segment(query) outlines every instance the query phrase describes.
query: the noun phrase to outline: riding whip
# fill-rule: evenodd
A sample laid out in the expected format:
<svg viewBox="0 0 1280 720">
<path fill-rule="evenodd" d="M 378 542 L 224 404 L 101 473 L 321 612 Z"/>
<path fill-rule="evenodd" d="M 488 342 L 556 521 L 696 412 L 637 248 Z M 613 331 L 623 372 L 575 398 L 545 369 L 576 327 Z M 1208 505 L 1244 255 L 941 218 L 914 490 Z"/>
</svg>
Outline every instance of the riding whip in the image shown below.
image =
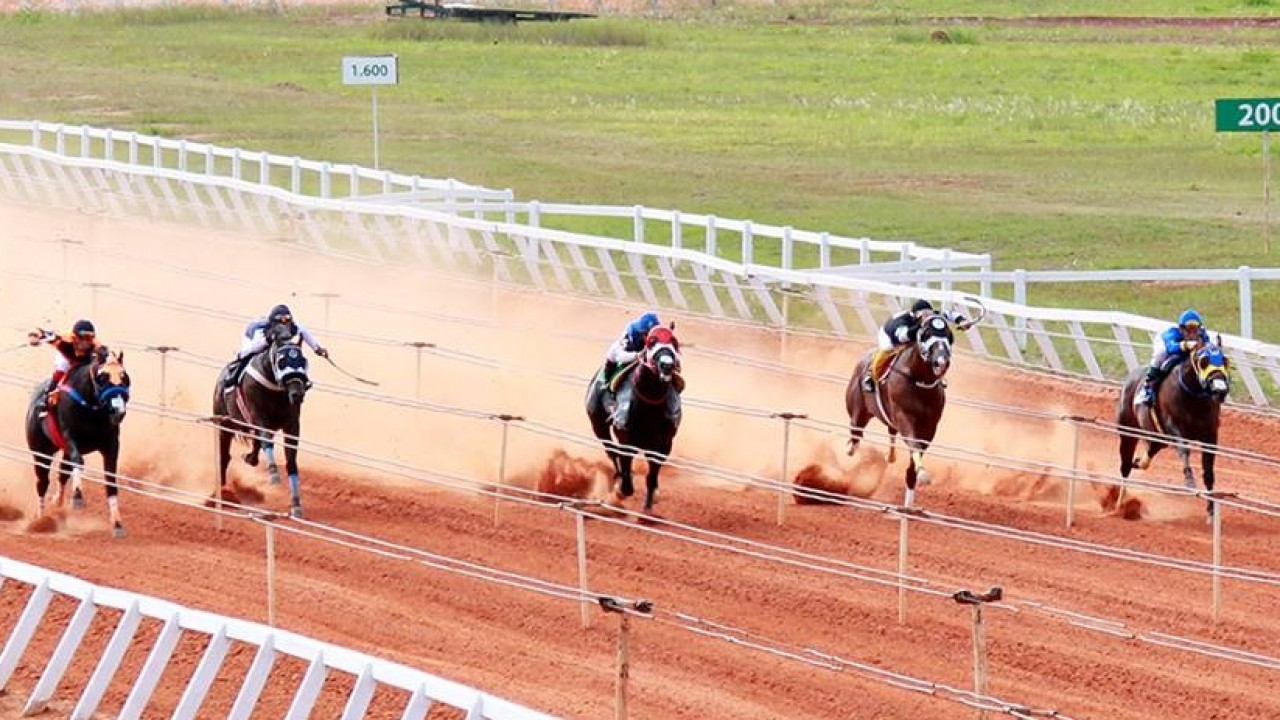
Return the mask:
<svg viewBox="0 0 1280 720">
<path fill-rule="evenodd" d="M 358 382 L 372 386 L 380 386 L 378 382 L 360 377 L 351 373 L 339 366 L 337 364 L 331 357 L 325 356 L 325 359 L 336 369 L 341 373 Z"/>
</svg>

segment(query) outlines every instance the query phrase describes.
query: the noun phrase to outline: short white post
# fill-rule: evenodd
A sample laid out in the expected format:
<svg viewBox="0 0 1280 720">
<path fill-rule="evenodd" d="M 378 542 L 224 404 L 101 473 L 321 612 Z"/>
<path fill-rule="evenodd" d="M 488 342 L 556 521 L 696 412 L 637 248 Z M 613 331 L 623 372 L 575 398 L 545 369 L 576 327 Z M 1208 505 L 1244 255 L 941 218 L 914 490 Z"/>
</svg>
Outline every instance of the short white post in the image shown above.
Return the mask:
<svg viewBox="0 0 1280 720">
<path fill-rule="evenodd" d="M 1027 288 L 1026 271 L 1022 269 L 1014 269 L 1014 303 L 1024 307 L 1027 305 Z M 1022 350 L 1026 350 L 1028 338 L 1027 333 L 1027 320 L 1024 314 L 1020 313 L 1015 320 L 1015 326 L 1017 330 L 1016 336 L 1018 347 Z"/>
<path fill-rule="evenodd" d="M 422 354 L 424 349 L 436 347 L 433 343 L 419 341 L 407 342 L 407 346 L 415 349 L 415 399 L 421 400 L 421 374 Z"/>
<path fill-rule="evenodd" d="M 501 441 L 497 481 L 493 497 L 492 519 L 494 527 L 498 526 L 499 503 L 505 487 L 505 481 L 508 441 L 510 422 L 525 420 L 522 416 L 506 414 L 493 416 L 493 419 L 501 421 Z"/>
<path fill-rule="evenodd" d="M 788 472 L 789 456 L 789 434 L 792 420 L 808 418 L 806 414 L 788 412 L 774 413 L 771 417 L 783 420 L 783 431 L 780 482 L 784 487 L 778 492 L 778 499 L 776 521 L 779 526 L 783 525 L 785 520 L 785 510 L 788 500 L 793 494 L 789 487 L 791 483 Z"/>
<path fill-rule="evenodd" d="M 97 318 L 98 314 L 98 293 L 99 289 L 104 289 L 112 287 L 110 283 L 94 282 L 87 282 L 82 285 L 90 289 L 91 301 L 90 303 L 92 316 Z"/>
<path fill-rule="evenodd" d="M 276 626 L 275 557 L 275 534 L 271 516 L 267 517 L 264 523 L 265 527 L 266 546 L 265 550 L 266 556 L 267 611 L 268 625 L 272 627 Z"/>
<path fill-rule="evenodd" d="M 905 625 L 907 616 L 907 591 L 906 576 L 908 569 L 909 521 L 906 514 L 899 514 L 899 547 L 897 567 L 898 581 L 898 622 Z"/>
<path fill-rule="evenodd" d="M 149 351 L 159 353 L 160 357 L 159 390 L 159 403 L 162 408 L 168 408 L 167 391 L 167 355 L 171 352 L 179 351 L 180 348 L 173 346 L 165 346 L 152 346 L 145 349 Z"/>
<path fill-rule="evenodd" d="M 581 508 L 575 508 L 574 511 L 579 588 L 583 596 L 580 604 L 581 622 L 584 629 L 590 628 L 591 618 L 590 609 L 591 601 L 586 597 L 588 592 L 586 543 L 585 534 L 585 519 Z"/>
<path fill-rule="evenodd" d="M 973 626 L 972 631 L 973 647 L 974 693 L 980 697 L 986 695 L 988 673 L 983 604 L 1000 601 L 1003 596 L 1002 587 L 992 587 L 986 594 L 979 594 L 966 590 L 957 591 L 952 597 L 957 603 L 971 605 L 973 612 Z M 979 709 L 979 719 L 984 720 L 989 716 L 987 710 Z"/>
<path fill-rule="evenodd" d="M 625 611 L 619 614 L 619 627 L 617 647 L 615 698 L 615 720 L 626 720 L 628 716 L 628 688 L 630 667 L 629 662 L 629 643 L 630 617 Z"/>
<path fill-rule="evenodd" d="M 1066 502 L 1066 528 L 1073 527 L 1076 483 L 1079 465 L 1080 441 L 1081 432 L 1079 423 L 1084 419 L 1076 416 L 1070 416 L 1065 419 L 1072 425 L 1073 437 L 1071 467 L 1071 473 L 1067 481 Z"/>
<path fill-rule="evenodd" d="M 1213 511 L 1212 522 L 1212 553 L 1213 557 L 1212 592 L 1212 620 L 1216 625 L 1220 620 L 1222 601 L 1222 578 L 1221 574 L 1223 557 L 1222 544 L 1222 515 L 1223 505 L 1218 501 L 1218 497 L 1227 497 L 1227 493 L 1204 493 L 1212 504 Z"/>
<path fill-rule="evenodd" d="M 1251 282 L 1251 270 L 1249 266 L 1239 266 L 1238 271 L 1239 309 L 1240 323 L 1239 332 L 1242 337 L 1252 339 L 1253 335 L 1252 301 Z"/>
<path fill-rule="evenodd" d="M 328 292 L 319 292 L 314 294 L 323 300 L 323 314 L 324 328 L 328 330 L 332 329 L 330 312 L 331 308 L 331 301 L 336 298 L 340 297 L 340 293 Z"/>
</svg>

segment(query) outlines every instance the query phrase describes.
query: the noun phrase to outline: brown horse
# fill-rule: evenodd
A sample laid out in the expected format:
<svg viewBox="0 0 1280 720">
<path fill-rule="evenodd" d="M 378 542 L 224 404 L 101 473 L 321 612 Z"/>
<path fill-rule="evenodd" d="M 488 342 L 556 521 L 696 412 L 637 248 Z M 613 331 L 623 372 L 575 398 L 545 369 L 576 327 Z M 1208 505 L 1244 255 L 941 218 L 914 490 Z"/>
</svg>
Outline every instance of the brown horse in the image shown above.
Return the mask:
<svg viewBox="0 0 1280 720">
<path fill-rule="evenodd" d="M 931 481 L 923 463 L 923 456 L 934 437 L 946 402 L 944 378 L 950 366 L 954 336 L 949 323 L 941 315 L 932 315 L 922 322 L 916 342 L 898 349 L 883 377 L 876 379 L 876 390 L 870 393 L 863 389 L 861 380 L 871 359 L 870 353 L 858 363 L 846 389 L 845 400 L 851 424 L 850 455 L 854 454 L 865 432 L 864 428 L 874 415 L 888 428 L 890 443 L 887 460 L 892 463 L 896 454 L 896 436 L 900 433 L 910 452 L 906 476 L 905 506 L 913 505 L 917 483 L 926 485 Z"/>
<path fill-rule="evenodd" d="M 1195 489 L 1195 477 L 1190 465 L 1190 449 L 1185 441 L 1194 441 L 1210 447 L 1217 444 L 1222 404 L 1230 390 L 1229 361 L 1216 343 L 1199 344 L 1160 384 L 1150 407 L 1134 408 L 1133 400 L 1144 379 L 1144 368 L 1137 368 L 1128 377 L 1122 389 L 1117 409 L 1117 425 L 1168 439 L 1162 440 L 1124 435 L 1120 436 L 1120 469 L 1122 477 L 1127 478 L 1134 467 L 1144 470 L 1149 468 L 1152 458 L 1168 444 L 1173 444 L 1182 460 L 1185 487 Z M 1215 452 L 1204 446 L 1201 453 L 1204 487 L 1212 493 L 1215 481 L 1214 470 Z M 1146 444 L 1144 450 L 1136 455 L 1139 442 Z M 1210 502 L 1207 509 L 1212 516 L 1214 504 Z"/>
</svg>

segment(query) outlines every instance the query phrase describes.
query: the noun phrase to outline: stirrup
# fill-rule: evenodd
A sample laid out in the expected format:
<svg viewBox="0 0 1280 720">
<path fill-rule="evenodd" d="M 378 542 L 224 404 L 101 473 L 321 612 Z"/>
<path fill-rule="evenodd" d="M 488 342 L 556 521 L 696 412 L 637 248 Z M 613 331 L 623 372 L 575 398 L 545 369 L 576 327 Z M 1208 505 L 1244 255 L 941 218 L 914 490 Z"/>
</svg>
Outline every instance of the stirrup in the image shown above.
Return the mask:
<svg viewBox="0 0 1280 720">
<path fill-rule="evenodd" d="M 864 376 L 861 382 L 861 385 L 864 391 L 869 392 L 875 392 L 876 388 L 876 383 L 873 375 L 869 374 Z"/>
</svg>

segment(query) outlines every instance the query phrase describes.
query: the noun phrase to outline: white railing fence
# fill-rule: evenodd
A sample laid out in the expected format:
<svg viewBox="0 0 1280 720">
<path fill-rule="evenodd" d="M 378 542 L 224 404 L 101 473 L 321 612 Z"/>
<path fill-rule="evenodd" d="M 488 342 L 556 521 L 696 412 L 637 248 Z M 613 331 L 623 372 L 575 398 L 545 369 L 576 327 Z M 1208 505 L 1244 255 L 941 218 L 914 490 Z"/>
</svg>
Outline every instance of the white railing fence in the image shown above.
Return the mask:
<svg viewBox="0 0 1280 720">
<path fill-rule="evenodd" d="M 1238 287 L 1238 335 L 1248 338 L 1254 338 L 1254 281 L 1280 281 L 1280 268 L 1253 268 L 1246 266 L 1234 268 L 1166 269 L 1129 269 L 1082 271 L 1050 270 L 1033 270 L 991 271 L 989 267 L 977 272 L 941 267 L 904 268 L 898 269 L 878 265 L 870 267 L 851 266 L 839 269 L 841 273 L 856 277 L 865 277 L 887 282 L 948 289 L 955 286 L 980 285 L 983 297 L 991 297 L 993 292 L 1027 305 L 1029 286 L 1110 283 L 1147 283 L 1167 285 L 1232 283 Z"/>
<path fill-rule="evenodd" d="M 120 618 L 70 716 L 76 720 L 94 717 L 104 695 L 128 650 L 141 642 L 136 630 L 146 617 L 164 623 L 118 717 L 141 718 L 184 632 L 209 637 L 205 652 L 188 681 L 173 718 L 196 718 L 233 642 L 257 647 L 256 655 L 246 674 L 228 717 L 247 720 L 254 711 L 278 656 L 290 656 L 306 662 L 309 668 L 299 680 L 286 717 L 307 718 L 329 672 L 338 672 L 355 677 L 342 717 L 346 720 L 364 718 L 378 685 L 401 689 L 410 694 L 401 718 L 423 720 L 435 703 L 465 711 L 467 720 L 553 720 L 551 716 L 512 703 L 440 677 L 334 645 L 259 624 L 188 608 L 155 598 L 91 584 L 79 579 L 0 556 L 0 593 L 19 583 L 33 587 L 29 597 L 0 654 L 0 691 L 5 691 L 56 594 L 80 601 L 76 611 L 66 620 L 56 647 L 50 655 L 24 705 L 23 716 L 42 712 L 51 702 L 95 615 L 101 610 L 120 611 Z"/>
<path fill-rule="evenodd" d="M 0 144 L 0 193 L 26 201 L 124 216 L 139 215 L 261 235 L 327 251 L 356 255 L 384 262 L 427 264 L 445 271 L 564 292 L 613 297 L 625 302 L 843 337 L 872 338 L 885 317 L 921 295 L 943 303 L 969 303 L 958 286 L 951 291 L 909 287 L 821 271 L 789 270 L 766 265 L 730 261 L 694 250 L 455 215 L 412 206 L 315 197 L 226 177 L 101 159 L 71 157 L 29 147 Z M 988 298 L 986 325 L 961 338 L 975 354 L 1017 366 L 1115 382 L 1148 360 L 1154 336 L 1165 328 L 1168 321 L 1117 312 L 1035 307 Z M 1223 336 L 1244 391 L 1253 404 L 1265 407 L 1280 399 L 1280 348 L 1237 336 Z"/>
<path fill-rule="evenodd" d="M 592 219 L 588 234 L 678 248 L 698 246 L 711 257 L 729 257 L 752 265 L 757 257 L 774 258 L 783 269 L 817 268 L 834 270 L 871 264 L 893 271 L 991 270 L 991 256 L 921 246 L 916 243 L 853 238 L 733 219 L 639 206 L 610 206 L 515 201 L 511 190 L 495 190 L 459 182 L 406 175 L 349 164 L 337 164 L 115 130 L 30 121 L 0 120 L 0 139 L 69 157 L 90 158 L 173 169 L 286 189 L 295 194 L 326 198 L 344 198 L 391 205 L 411 205 L 441 212 L 572 231 L 584 218 Z"/>
</svg>

